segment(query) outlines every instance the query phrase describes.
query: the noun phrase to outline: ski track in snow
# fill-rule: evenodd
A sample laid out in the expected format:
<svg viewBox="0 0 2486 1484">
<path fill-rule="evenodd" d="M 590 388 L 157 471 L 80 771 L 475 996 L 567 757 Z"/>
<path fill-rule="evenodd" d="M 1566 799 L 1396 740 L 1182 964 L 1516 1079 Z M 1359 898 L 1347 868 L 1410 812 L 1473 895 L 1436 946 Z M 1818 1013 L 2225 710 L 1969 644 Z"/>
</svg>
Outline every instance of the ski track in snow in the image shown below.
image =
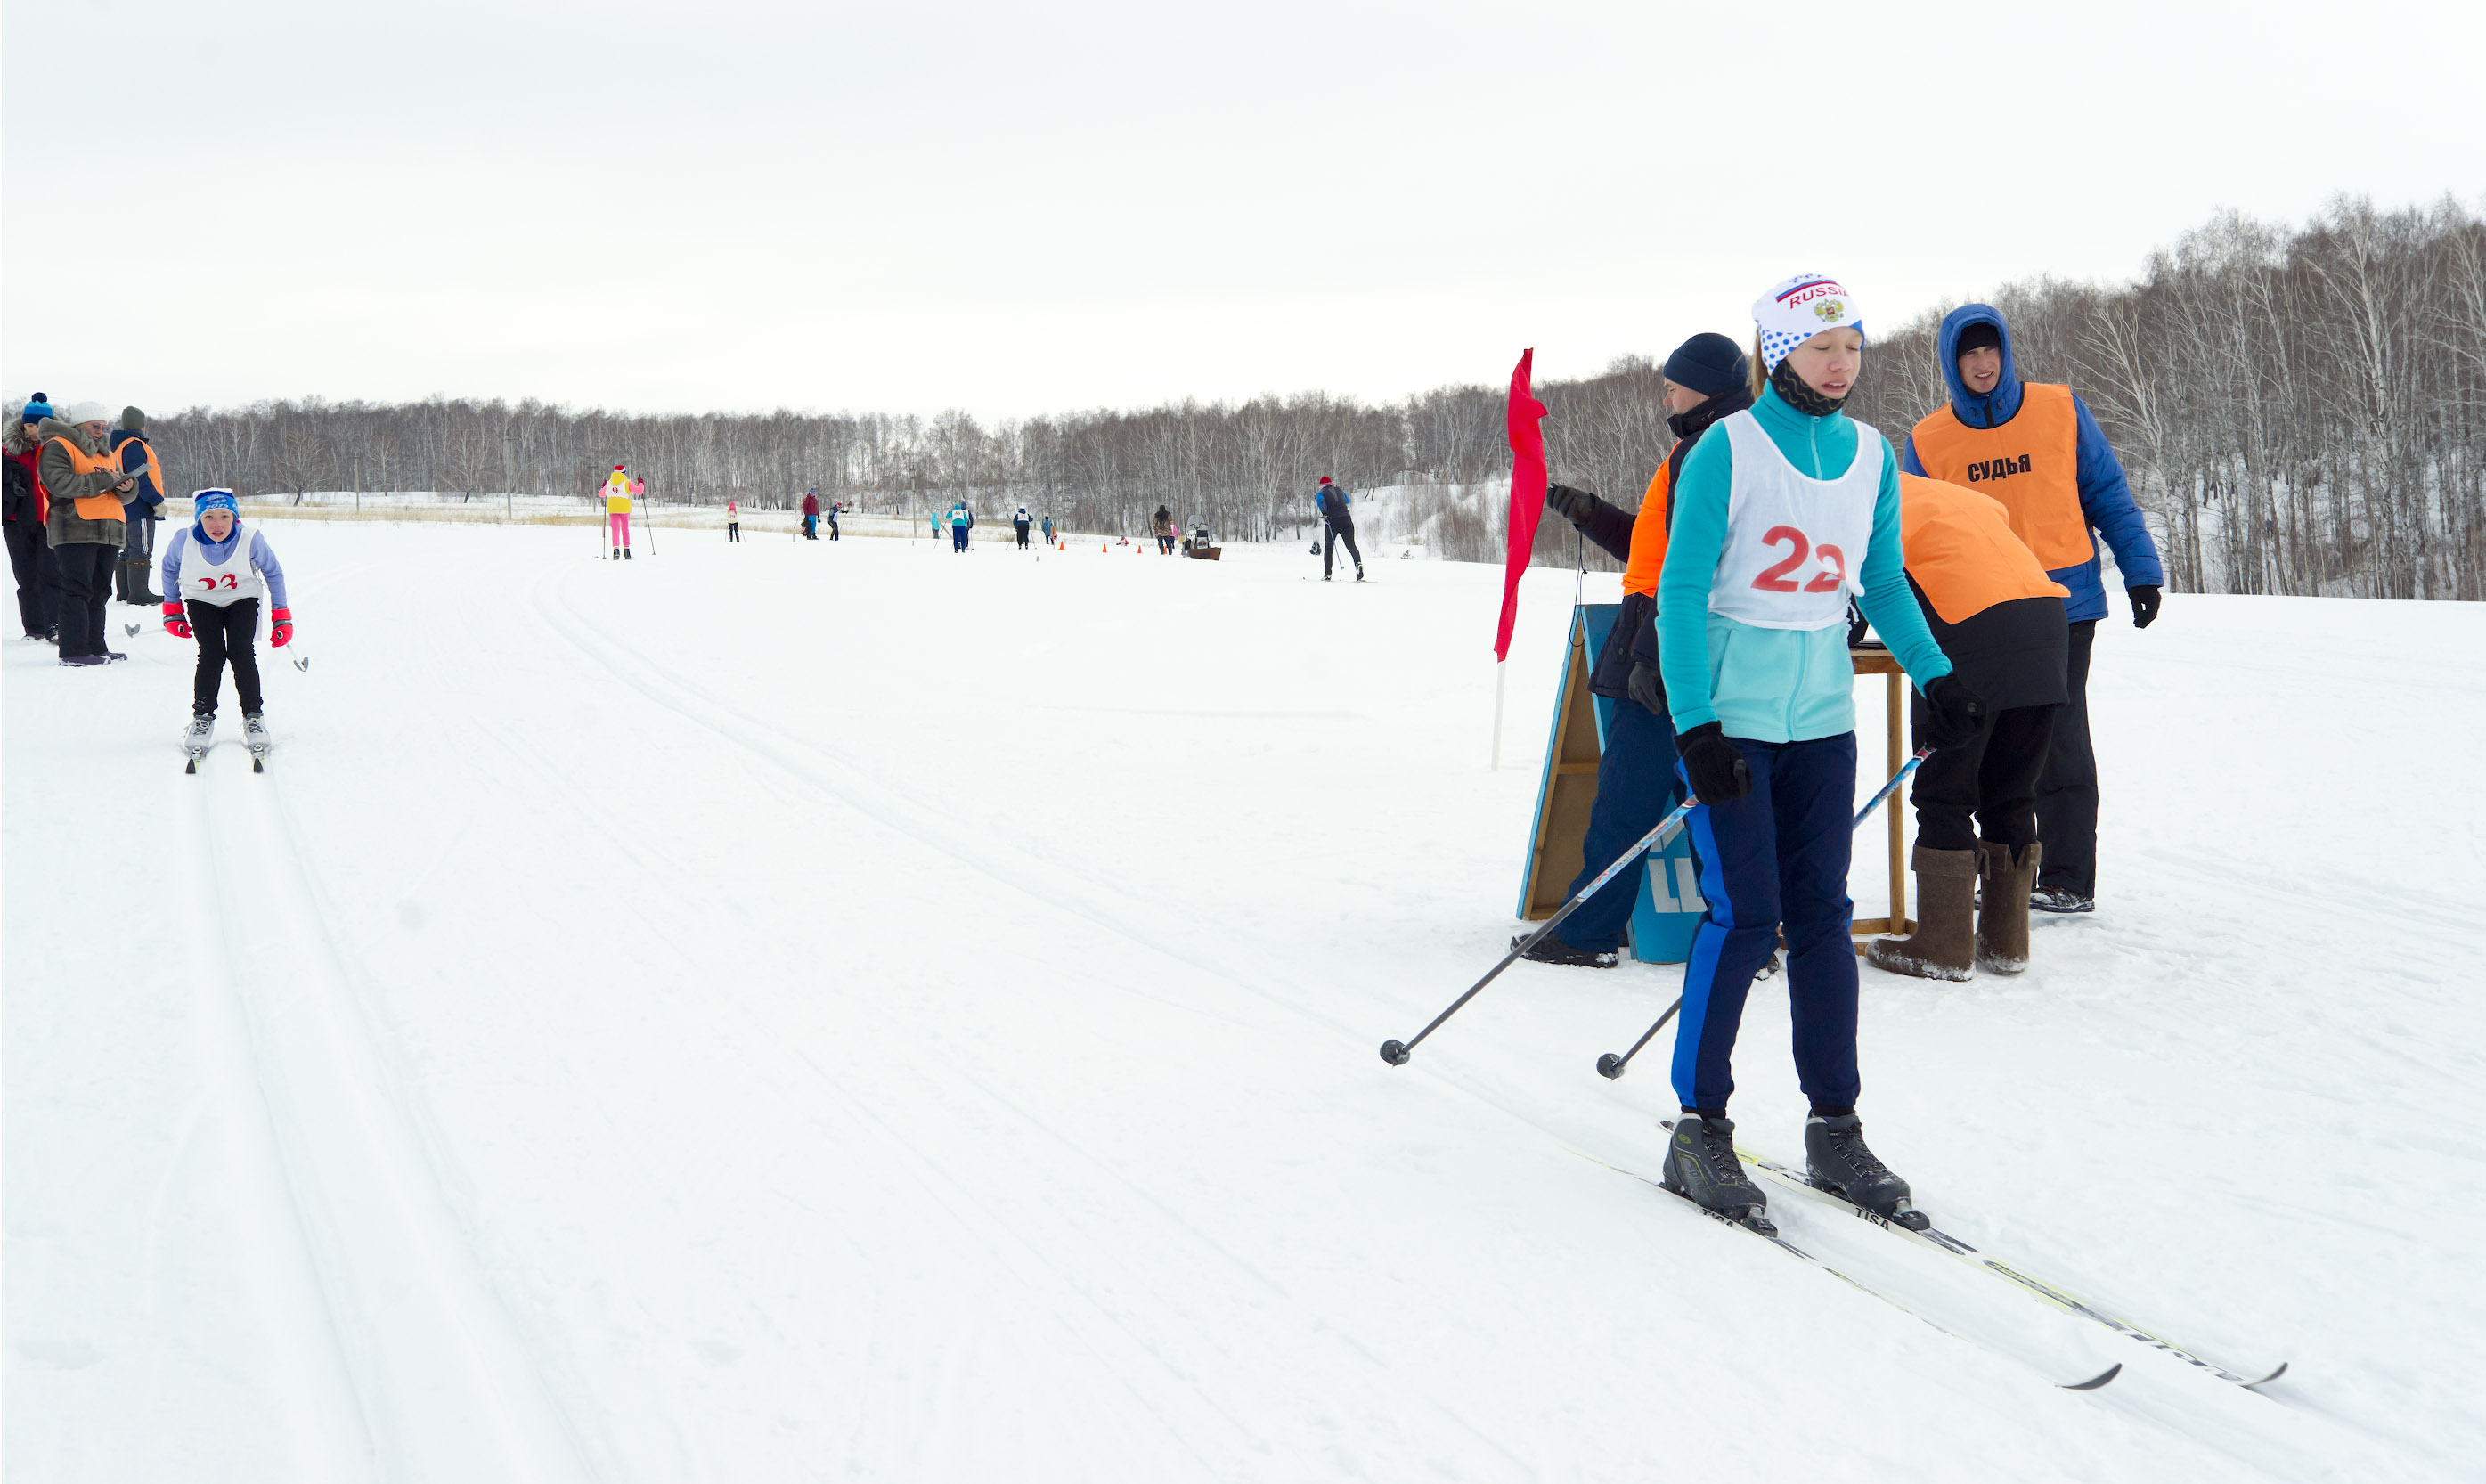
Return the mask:
<svg viewBox="0 0 2486 1484">
<path fill-rule="evenodd" d="M 2475 1225 L 2454 1130 L 2477 1105 L 2476 926 L 2456 875 L 2409 876 L 2346 806 L 2272 789 L 2268 827 L 2130 832 L 2132 705 L 2236 707 L 2328 665 L 2362 728 L 2355 688 L 2412 684 L 2407 640 L 2297 632 L 2286 663 L 2251 647 L 2259 627 L 2340 614 L 2382 634 L 2467 609 L 2185 602 L 2146 637 L 2101 631 L 2096 704 L 2115 869 L 2151 883 L 2090 920 L 2044 923 L 2031 975 L 1939 991 L 1867 973 L 1864 1039 L 1878 1138 L 1946 1229 L 2224 1360 L 2296 1362 L 2265 1395 L 2240 1391 L 1823 1207 L 1775 1204 L 1791 1240 L 1974 1343 L 1962 1344 L 1655 1194 L 1664 1044 L 1618 1085 L 1588 1071 L 1663 1006 L 1674 970 L 1513 971 L 1395 1071 L 1372 1048 L 1416 1027 L 1497 954 L 1570 573 L 1528 584 L 1504 774 L 1481 770 L 1490 676 L 1445 659 L 1490 610 L 1495 572 L 1383 561 L 1352 605 L 1293 581 L 1301 555 L 1232 548 L 1222 566 L 879 543 L 692 548 L 589 568 L 560 532 L 283 527 L 322 668 L 301 678 L 267 655 L 279 748 L 264 778 L 221 746 L 196 778 L 138 789 L 185 859 L 166 949 L 187 968 L 123 1005 L 29 1000 L 79 950 L 29 863 L 76 849 L 27 775 L 105 738 L 137 769 L 179 761 L 112 718 L 161 717 L 187 663 L 168 642 L 84 681 L 100 711 L 29 709 L 63 682 L 9 652 L 9 1472 L 163 1478 L 165 1458 L 227 1460 L 211 1472 L 311 1478 L 1637 1478 L 1678 1470 L 1959 1479 L 2456 1477 L 2478 1433 L 2473 1380 L 2416 1316 L 2461 1333 L 2482 1305 L 2448 1292 Z M 1783 987 L 1755 993 L 1737 1063 L 1751 1141 L 1786 1154 Z M 2393 981 L 2343 996 L 2335 955 L 2268 952 L 2274 921 L 2354 918 L 2396 946 Z M 357 578 L 400 568 L 416 552 L 472 595 L 406 623 Z M 2213 750 L 2151 757 L 2153 808 L 2216 787 Z M 1140 614 L 1157 637 L 1192 636 L 1185 666 L 1133 666 L 1123 629 Z M 2336 843 L 2317 872 L 2271 850 L 2327 820 Z M 2430 1111 L 2318 1144 L 2307 1184 L 2289 1151 L 2391 1109 Z M 2356 1068 L 2356 1084 L 2307 1093 L 2307 1054 Z M 2047 1379 L 2127 1367 L 2104 1392 L 2058 1393 Z M 1879 828 L 1866 830 L 1856 885 L 1878 893 Z M 83 1087 L 158 1066 L 108 1104 Z M 2116 1200 L 2066 1200 L 2043 1168 Z M 105 1185 L 59 1177 L 81 1146 Z M 113 1211 L 144 1212 L 121 1259 Z"/>
<path fill-rule="evenodd" d="M 405 1098 L 384 1058 L 374 1055 L 352 976 L 341 962 L 287 818 L 281 762 L 249 780 L 254 791 L 199 789 L 204 855 L 214 864 L 206 923 L 248 1058 L 227 1091 L 259 1098 L 267 1114 L 291 1227 L 275 1240 L 298 1251 L 353 1401 L 363 1465 L 375 1478 L 584 1479 L 568 1430 L 467 1249 L 404 1112 Z M 346 1438 L 322 1437 L 310 1477 L 344 1477 L 335 1465 Z M 305 1398 L 305 1425 L 338 1427 L 333 1404 Z"/>
</svg>

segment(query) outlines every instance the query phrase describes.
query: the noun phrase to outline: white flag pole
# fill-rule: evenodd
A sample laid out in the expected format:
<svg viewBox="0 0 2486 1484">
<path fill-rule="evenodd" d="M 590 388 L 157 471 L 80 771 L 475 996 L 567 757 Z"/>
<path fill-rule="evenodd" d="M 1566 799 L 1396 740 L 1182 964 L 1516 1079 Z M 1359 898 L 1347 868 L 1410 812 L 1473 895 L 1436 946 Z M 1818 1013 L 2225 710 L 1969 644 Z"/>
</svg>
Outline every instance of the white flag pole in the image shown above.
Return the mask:
<svg viewBox="0 0 2486 1484">
<path fill-rule="evenodd" d="M 1496 669 L 1496 693 L 1494 712 L 1492 753 L 1492 770 L 1498 770 L 1502 741 L 1505 689 L 1506 674 L 1506 661 L 1498 659 Z"/>
</svg>

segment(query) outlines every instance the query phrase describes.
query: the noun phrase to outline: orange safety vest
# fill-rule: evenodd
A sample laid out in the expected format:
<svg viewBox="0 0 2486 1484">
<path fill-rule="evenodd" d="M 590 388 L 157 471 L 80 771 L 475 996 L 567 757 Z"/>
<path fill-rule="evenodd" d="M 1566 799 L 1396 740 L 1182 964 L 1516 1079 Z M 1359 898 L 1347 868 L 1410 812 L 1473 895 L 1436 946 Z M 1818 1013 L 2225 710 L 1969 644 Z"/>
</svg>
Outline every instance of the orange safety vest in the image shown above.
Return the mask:
<svg viewBox="0 0 2486 1484">
<path fill-rule="evenodd" d="M 1633 527 L 1623 585 L 1623 592 L 1655 595 L 1668 546 L 1670 533 L 1666 510 L 1671 499 L 1670 463 L 1661 463 L 1648 484 Z"/>
<path fill-rule="evenodd" d="M 142 437 L 132 440 L 146 451 L 147 460 L 146 474 L 160 496 L 165 488 L 161 475 L 159 462 L 151 442 Z M 119 459 L 125 455 L 117 451 L 114 458 Z M 125 443 L 122 446 L 124 451 L 129 444 Z"/>
<path fill-rule="evenodd" d="M 2015 534 L 2008 512 L 2001 502 L 1961 485 L 1903 473 L 1899 474 L 1903 564 L 1945 624 L 1958 624 L 2001 603 L 2043 596 L 2068 597 L 2068 590 L 2051 580 L 2037 558 Z"/>
<path fill-rule="evenodd" d="M 81 519 L 122 521 L 126 519 L 121 495 L 107 491 L 75 499 L 73 506 L 74 511 Z M 65 436 L 47 440 L 62 446 L 69 455 L 74 473 L 82 476 L 104 471 L 112 472 L 116 484 L 124 477 L 118 458 L 89 455 Z"/>
<path fill-rule="evenodd" d="M 2068 386 L 2025 383 L 2019 412 L 1996 428 L 1980 429 L 1963 425 L 1948 402 L 1920 421 L 1911 432 L 1917 459 L 1931 479 L 1968 486 L 1991 496 L 2007 509 L 2012 530 L 2049 571 L 2082 565 L 2096 554 L 2080 500 L 2077 474 L 2078 412 Z"/>
</svg>

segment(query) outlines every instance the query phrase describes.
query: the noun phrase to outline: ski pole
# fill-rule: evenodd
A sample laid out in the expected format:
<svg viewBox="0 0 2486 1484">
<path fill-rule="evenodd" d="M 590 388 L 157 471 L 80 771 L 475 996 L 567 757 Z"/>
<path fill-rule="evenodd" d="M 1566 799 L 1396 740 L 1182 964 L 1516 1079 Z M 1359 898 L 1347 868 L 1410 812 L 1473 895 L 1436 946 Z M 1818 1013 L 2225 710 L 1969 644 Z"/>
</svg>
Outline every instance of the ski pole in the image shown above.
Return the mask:
<svg viewBox="0 0 2486 1484">
<path fill-rule="evenodd" d="M 1602 1054 L 1596 1061 L 1596 1072 L 1610 1080 L 1620 1078 L 1631 1060 L 1676 1013 L 1683 1001 L 1679 994 L 1654 1024 L 1623 1055 Z M 1855 816 L 1850 830 L 1860 829 L 1880 805 L 1892 794 L 1931 753 L 1932 749 L 1920 749 L 1910 758 L 1866 803 Z"/>
<path fill-rule="evenodd" d="M 1386 1040 L 1380 1048 L 1380 1057 L 1391 1065 L 1404 1065 L 1416 1046 L 1547 935 L 1607 883 L 1649 850 L 1660 847 L 1688 815 L 1698 801 L 1689 797 L 1565 903 L 1537 930 L 1516 946 L 1494 967 L 1409 1041 Z"/>
</svg>

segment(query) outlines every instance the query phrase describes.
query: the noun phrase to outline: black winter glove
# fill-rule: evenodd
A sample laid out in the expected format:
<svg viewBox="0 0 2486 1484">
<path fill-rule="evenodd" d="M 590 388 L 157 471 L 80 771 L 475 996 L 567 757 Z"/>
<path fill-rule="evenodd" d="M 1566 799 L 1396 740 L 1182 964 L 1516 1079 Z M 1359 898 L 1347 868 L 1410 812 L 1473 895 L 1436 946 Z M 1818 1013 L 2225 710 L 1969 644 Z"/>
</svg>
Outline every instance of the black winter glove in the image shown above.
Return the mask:
<svg viewBox="0 0 2486 1484">
<path fill-rule="evenodd" d="M 2159 614 L 2162 597 L 2161 586 L 2155 585 L 2136 585 L 2126 590 L 2133 608 L 2133 619 L 2135 628 L 2147 628 Z"/>
<path fill-rule="evenodd" d="M 1712 721 L 1677 735 L 1676 744 L 1695 798 L 1703 805 L 1717 805 L 1747 797 L 1752 792 L 1749 766 L 1738 749 L 1724 735 L 1722 724 Z"/>
<path fill-rule="evenodd" d="M 1546 505 L 1567 520 L 1575 522 L 1585 519 L 1591 507 L 1589 503 L 1594 497 L 1577 489 L 1558 483 L 1548 485 L 1545 498 Z"/>
<path fill-rule="evenodd" d="M 1963 745 L 1974 738 L 1986 712 L 1985 703 L 1968 684 L 1952 673 L 1935 678 L 1922 689 L 1928 714 L 1925 725 L 1917 730 L 1919 744 L 1938 752 Z"/>
<path fill-rule="evenodd" d="M 1669 715 L 1667 698 L 1661 672 L 1658 667 L 1636 660 L 1629 673 L 1626 684 L 1627 697 L 1654 715 L 1664 719 Z"/>
</svg>

